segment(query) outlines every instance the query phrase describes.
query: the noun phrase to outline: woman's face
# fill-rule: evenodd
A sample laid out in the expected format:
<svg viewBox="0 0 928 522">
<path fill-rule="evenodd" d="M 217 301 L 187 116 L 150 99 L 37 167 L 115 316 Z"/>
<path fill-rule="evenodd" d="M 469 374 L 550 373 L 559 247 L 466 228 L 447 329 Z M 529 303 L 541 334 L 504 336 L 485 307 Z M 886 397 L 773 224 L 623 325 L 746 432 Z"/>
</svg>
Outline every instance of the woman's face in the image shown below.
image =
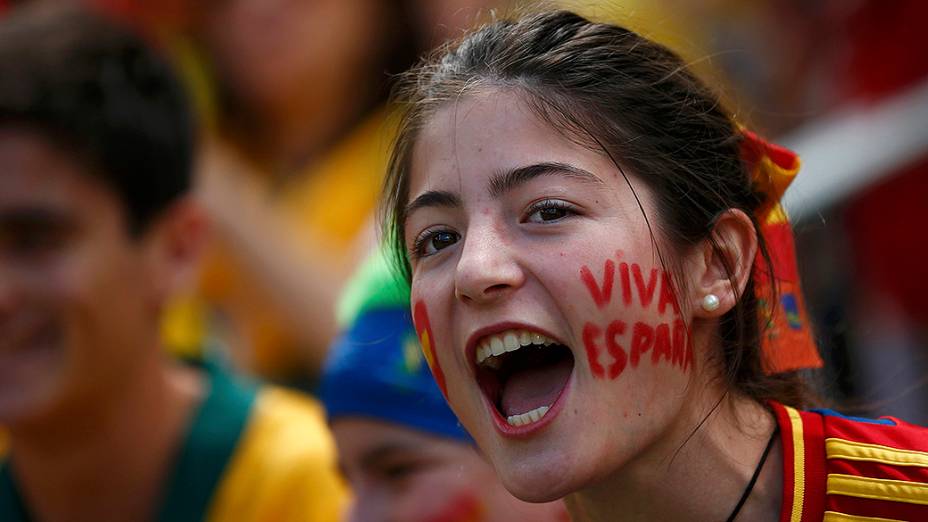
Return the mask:
<svg viewBox="0 0 928 522">
<path fill-rule="evenodd" d="M 461 442 L 434 436 L 397 425 L 368 419 L 347 417 L 334 420 L 332 427 L 338 446 L 341 465 L 355 493 L 348 519 L 352 521 L 417 522 L 504 522 L 512 520 L 531 520 L 541 522 L 562 522 L 568 520 L 563 503 L 529 504 L 517 500 L 502 487 L 491 466 L 480 457 L 473 447 Z"/>
<path fill-rule="evenodd" d="M 309 97 L 322 110 L 334 100 L 341 102 L 347 85 L 358 80 L 364 67 L 372 62 L 381 8 L 380 3 L 370 0 L 227 0 L 216 3 L 205 17 L 204 38 L 223 72 L 230 77 L 222 79 L 232 83 L 239 96 L 262 109 L 288 102 L 291 96 Z"/>
<path fill-rule="evenodd" d="M 421 130 L 413 151 L 404 235 L 413 266 L 412 303 L 416 326 L 433 371 L 457 415 L 492 462 L 508 489 L 521 499 L 548 501 L 597 482 L 644 453 L 669 444 L 684 429 L 681 414 L 693 387 L 687 386 L 696 365 L 687 329 L 690 297 L 675 299 L 669 275 L 662 268 L 654 240 L 659 243 L 667 266 L 687 266 L 687 259 L 670 259 L 672 250 L 661 242 L 659 216 L 650 191 L 634 174 L 625 178 L 608 156 L 577 145 L 532 113 L 515 92 L 491 91 L 464 97 L 438 111 Z"/>
</svg>

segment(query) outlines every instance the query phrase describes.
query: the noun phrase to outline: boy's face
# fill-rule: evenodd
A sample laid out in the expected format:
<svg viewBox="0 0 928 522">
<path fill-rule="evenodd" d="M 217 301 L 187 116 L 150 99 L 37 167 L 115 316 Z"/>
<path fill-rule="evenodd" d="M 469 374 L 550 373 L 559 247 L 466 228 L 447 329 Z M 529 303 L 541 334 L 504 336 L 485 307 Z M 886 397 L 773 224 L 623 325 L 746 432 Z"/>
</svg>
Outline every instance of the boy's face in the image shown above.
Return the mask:
<svg viewBox="0 0 928 522">
<path fill-rule="evenodd" d="M 0 423 L 13 427 L 35 421 L 106 395 L 118 395 L 122 385 L 134 377 L 141 361 L 151 361 L 152 346 L 158 344 L 158 311 L 165 282 L 163 233 L 150 231 L 140 238 L 131 238 L 127 231 L 124 211 L 116 195 L 84 169 L 74 158 L 35 134 L 16 129 L 0 129 Z"/>
</svg>

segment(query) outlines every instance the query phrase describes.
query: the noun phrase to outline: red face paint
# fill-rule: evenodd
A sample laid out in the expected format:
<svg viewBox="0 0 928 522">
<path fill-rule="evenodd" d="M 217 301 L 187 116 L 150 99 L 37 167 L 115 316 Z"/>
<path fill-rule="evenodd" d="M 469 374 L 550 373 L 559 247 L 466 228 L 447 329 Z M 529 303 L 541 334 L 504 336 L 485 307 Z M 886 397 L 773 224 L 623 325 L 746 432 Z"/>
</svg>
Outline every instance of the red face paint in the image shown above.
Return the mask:
<svg viewBox="0 0 928 522">
<path fill-rule="evenodd" d="M 624 370 L 627 363 L 627 354 L 618 341 L 618 337 L 624 335 L 626 328 L 625 323 L 616 319 L 610 323 L 606 331 L 606 343 L 607 349 L 614 360 L 609 369 L 609 378 L 615 380 Z"/>
<path fill-rule="evenodd" d="M 424 522 L 478 522 L 484 518 L 484 507 L 476 495 L 470 492 L 464 492 L 451 499 L 448 504 L 437 513 L 427 518 Z"/>
<path fill-rule="evenodd" d="M 657 281 L 657 269 L 651 269 L 647 284 L 645 284 L 640 266 L 635 262 L 632 266 L 632 272 L 637 289 L 641 305 L 645 308 L 649 307 L 654 295 Z"/>
<path fill-rule="evenodd" d="M 650 326 L 642 322 L 638 322 L 634 325 L 631 346 L 631 363 L 632 367 L 637 367 L 639 363 L 642 354 L 646 353 L 650 349 L 653 342 L 654 333 L 654 329 Z"/>
<path fill-rule="evenodd" d="M 445 398 L 448 398 L 447 392 L 445 378 L 437 357 L 434 344 L 434 337 L 431 329 L 426 307 L 424 302 L 420 300 L 414 304 L 413 319 L 421 347 L 427 362 L 435 380 Z"/>
<path fill-rule="evenodd" d="M 654 324 L 638 321 L 630 328 L 622 321 L 617 319 L 605 324 L 585 323 L 582 338 L 591 373 L 597 379 L 617 379 L 628 367 L 637 368 L 649 351 L 652 365 L 667 364 L 687 371 L 693 363 L 693 352 L 687 327 L 679 317 L 680 311 L 670 274 L 654 268 L 644 271 L 638 263 L 618 263 L 618 283 L 616 277 L 617 265 L 611 259 L 604 261 L 601 284 L 587 265 L 580 268 L 580 278 L 597 308 L 602 309 L 612 301 L 613 287 L 618 284 L 622 302 L 626 307 L 641 306 L 644 310 L 652 306 L 656 300 L 657 313 L 664 315 L 670 306 L 675 320 Z M 633 294 L 637 296 L 637 303 L 633 303 Z M 617 258 L 621 257 L 621 253 L 617 251 Z"/>
<path fill-rule="evenodd" d="M 611 300 L 611 296 L 614 279 L 615 269 L 615 263 L 611 260 L 606 260 L 603 272 L 603 285 L 598 285 L 591 271 L 588 267 L 584 266 L 580 269 L 580 275 L 597 307 L 602 308 Z"/>
<path fill-rule="evenodd" d="M 632 306 L 633 291 L 637 293 L 638 301 L 643 308 L 648 309 L 654 300 L 656 294 L 658 294 L 658 312 L 662 314 L 666 311 L 667 305 L 671 306 L 675 314 L 680 314 L 670 274 L 651 267 L 646 276 L 640 264 L 623 262 L 618 264 L 619 281 L 618 286 L 622 296 L 622 302 L 627 306 Z M 613 289 L 616 283 L 616 263 L 608 258 L 604 263 L 602 273 L 602 283 L 599 282 L 591 269 L 585 265 L 580 268 L 579 275 L 597 308 L 602 309 L 612 301 Z"/>
<path fill-rule="evenodd" d="M 671 305 L 675 315 L 680 315 L 680 309 L 677 301 L 672 279 L 669 274 L 665 273 L 663 275 L 661 289 L 658 306 L 658 312 L 664 315 L 667 304 Z"/>
<path fill-rule="evenodd" d="M 599 352 L 602 348 L 596 344 L 596 340 L 601 334 L 601 329 L 591 323 L 585 323 L 582 335 L 587 357 L 589 362 L 591 372 L 594 377 L 601 378 L 605 377 L 605 369 L 599 361 Z"/>
</svg>

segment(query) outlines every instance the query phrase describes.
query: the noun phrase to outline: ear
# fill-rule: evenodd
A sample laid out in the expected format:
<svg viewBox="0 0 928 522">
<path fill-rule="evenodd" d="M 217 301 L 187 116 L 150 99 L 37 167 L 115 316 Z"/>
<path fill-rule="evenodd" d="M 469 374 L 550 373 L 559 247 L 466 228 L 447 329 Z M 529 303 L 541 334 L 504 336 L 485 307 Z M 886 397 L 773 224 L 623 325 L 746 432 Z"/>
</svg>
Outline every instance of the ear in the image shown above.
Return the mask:
<svg viewBox="0 0 928 522">
<path fill-rule="evenodd" d="M 181 291 L 192 287 L 198 269 L 200 256 L 206 241 L 207 233 L 207 222 L 204 212 L 189 195 L 177 201 L 161 215 L 146 234 L 144 255 L 152 285 L 154 302 L 159 309 L 171 297 Z"/>
<path fill-rule="evenodd" d="M 717 218 L 709 239 L 704 240 L 697 248 L 692 267 L 693 281 L 690 305 L 695 317 L 702 318 L 720 317 L 733 308 L 744 290 L 752 271 L 757 249 L 757 233 L 751 220 L 742 210 L 728 209 Z M 710 294 L 715 295 L 719 301 L 718 307 L 713 310 L 707 310 L 703 305 L 703 299 Z"/>
</svg>

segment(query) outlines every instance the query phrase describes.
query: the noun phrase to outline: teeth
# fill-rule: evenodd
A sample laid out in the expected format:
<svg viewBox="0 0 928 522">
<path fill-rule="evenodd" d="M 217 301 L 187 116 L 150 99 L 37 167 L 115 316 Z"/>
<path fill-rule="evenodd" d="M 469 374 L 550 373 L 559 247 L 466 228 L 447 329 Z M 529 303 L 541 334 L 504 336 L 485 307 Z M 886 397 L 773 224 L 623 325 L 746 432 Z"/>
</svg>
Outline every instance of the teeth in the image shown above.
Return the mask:
<svg viewBox="0 0 928 522">
<path fill-rule="evenodd" d="M 505 352 L 505 347 L 502 340 L 498 337 L 495 336 L 490 339 L 490 346 L 492 350 L 492 355 L 496 356 L 500 355 Z"/>
<path fill-rule="evenodd" d="M 512 351 L 517 349 L 521 347 L 518 337 L 512 332 L 507 332 L 504 336 L 503 341 L 507 352 L 508 351 Z"/>
<path fill-rule="evenodd" d="M 490 336 L 482 341 L 478 346 L 476 352 L 476 360 L 477 364 L 482 364 L 487 360 L 493 361 L 493 357 L 517 350 L 525 346 L 537 346 L 541 347 L 555 344 L 555 341 L 543 335 L 537 333 L 524 330 L 510 330 Z M 490 365 L 496 369 L 496 365 Z M 497 365 L 499 361 L 494 361 Z"/>
<path fill-rule="evenodd" d="M 543 406 L 527 412 L 520 414 L 508 416 L 507 419 L 507 423 L 516 427 L 534 423 L 537 422 L 543 418 L 550 408 L 549 406 Z"/>
</svg>

